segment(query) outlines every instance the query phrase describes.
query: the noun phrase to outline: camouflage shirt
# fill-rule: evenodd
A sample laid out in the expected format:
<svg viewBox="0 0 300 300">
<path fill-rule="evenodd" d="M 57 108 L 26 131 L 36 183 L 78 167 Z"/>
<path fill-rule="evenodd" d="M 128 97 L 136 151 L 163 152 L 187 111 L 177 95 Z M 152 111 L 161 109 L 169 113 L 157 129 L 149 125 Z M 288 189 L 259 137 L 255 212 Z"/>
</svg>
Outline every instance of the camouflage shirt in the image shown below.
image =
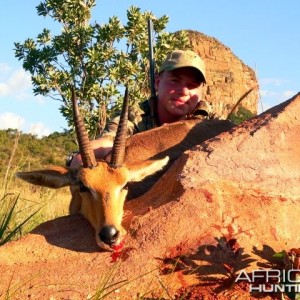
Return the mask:
<svg viewBox="0 0 300 300">
<path fill-rule="evenodd" d="M 129 108 L 128 119 L 128 137 L 136 133 L 148 130 L 161 125 L 156 122 L 154 122 L 154 118 L 151 114 L 151 109 L 152 99 L 149 99 L 142 102 L 137 106 L 131 107 Z M 200 101 L 199 103 L 192 113 L 187 117 L 188 119 L 192 118 L 196 118 L 207 119 L 209 115 L 208 104 L 204 101 Z M 101 136 L 106 136 L 115 137 L 117 130 L 118 124 L 121 117 L 118 115 L 108 122 L 104 131 Z"/>
</svg>

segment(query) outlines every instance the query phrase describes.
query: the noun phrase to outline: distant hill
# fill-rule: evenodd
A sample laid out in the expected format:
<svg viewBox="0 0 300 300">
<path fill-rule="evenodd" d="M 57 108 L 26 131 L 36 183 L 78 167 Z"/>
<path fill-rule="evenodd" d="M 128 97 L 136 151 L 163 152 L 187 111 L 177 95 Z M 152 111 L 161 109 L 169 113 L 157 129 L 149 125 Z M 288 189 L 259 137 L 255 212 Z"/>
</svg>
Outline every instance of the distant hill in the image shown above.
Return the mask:
<svg viewBox="0 0 300 300">
<path fill-rule="evenodd" d="M 40 138 L 34 135 L 22 133 L 15 129 L 7 129 L 5 130 L 0 130 L 0 176 L 3 176 L 8 168 L 12 170 L 29 170 L 39 168 L 48 165 L 64 165 L 67 155 L 72 151 L 76 150 L 77 148 L 74 137 L 68 131 L 61 133 L 55 132 L 46 137 Z"/>
<path fill-rule="evenodd" d="M 207 82 L 204 87 L 203 100 L 207 101 L 211 106 L 211 111 L 214 117 L 222 119 L 226 119 L 233 109 L 235 114 L 238 114 L 238 110 L 245 109 L 253 115 L 257 115 L 259 95 L 259 84 L 254 70 L 247 65 L 233 53 L 231 49 L 216 39 L 199 32 L 191 30 L 187 30 L 188 36 L 193 50 L 201 56 L 205 63 L 206 67 L 206 76 Z M 239 99 L 248 92 L 249 92 L 239 105 L 234 109 Z"/>
</svg>

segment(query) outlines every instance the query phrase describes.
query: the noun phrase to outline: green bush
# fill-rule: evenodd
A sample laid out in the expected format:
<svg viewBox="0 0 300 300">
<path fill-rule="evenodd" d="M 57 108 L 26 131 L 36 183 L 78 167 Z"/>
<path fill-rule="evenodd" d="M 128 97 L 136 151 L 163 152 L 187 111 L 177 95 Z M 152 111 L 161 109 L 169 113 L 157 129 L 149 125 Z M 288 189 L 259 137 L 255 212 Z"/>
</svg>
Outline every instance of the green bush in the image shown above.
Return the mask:
<svg viewBox="0 0 300 300">
<path fill-rule="evenodd" d="M 227 118 L 235 124 L 238 125 L 256 115 L 252 113 L 252 112 L 245 108 L 241 106 L 239 106 L 237 113 L 233 113 Z"/>
</svg>

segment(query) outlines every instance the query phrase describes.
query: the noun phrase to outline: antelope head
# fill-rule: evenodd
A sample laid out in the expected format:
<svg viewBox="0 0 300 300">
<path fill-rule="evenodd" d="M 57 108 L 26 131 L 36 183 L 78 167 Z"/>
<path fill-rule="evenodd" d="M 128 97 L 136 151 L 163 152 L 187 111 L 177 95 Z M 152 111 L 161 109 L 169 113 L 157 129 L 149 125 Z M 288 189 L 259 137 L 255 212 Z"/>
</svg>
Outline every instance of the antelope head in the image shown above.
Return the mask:
<svg viewBox="0 0 300 300">
<path fill-rule="evenodd" d="M 80 211 L 95 229 L 96 241 L 100 248 L 111 251 L 122 242 L 126 232 L 122 226 L 123 208 L 127 193 L 126 186 L 128 182 L 139 181 L 163 168 L 168 163 L 169 157 L 159 160 L 138 161 L 130 164 L 124 164 L 128 111 L 128 91 L 126 87 L 121 116 L 110 159 L 110 161 L 103 160 L 97 161 L 92 148 L 78 108 L 76 96 L 74 89 L 72 90 L 72 94 L 74 121 L 82 161 L 82 165 L 79 169 L 75 169 L 60 167 L 54 167 L 44 170 L 25 172 L 18 172 L 16 176 L 32 184 L 54 188 L 58 188 L 66 186 L 71 186 L 72 196 L 77 195 L 76 211 Z"/>
</svg>

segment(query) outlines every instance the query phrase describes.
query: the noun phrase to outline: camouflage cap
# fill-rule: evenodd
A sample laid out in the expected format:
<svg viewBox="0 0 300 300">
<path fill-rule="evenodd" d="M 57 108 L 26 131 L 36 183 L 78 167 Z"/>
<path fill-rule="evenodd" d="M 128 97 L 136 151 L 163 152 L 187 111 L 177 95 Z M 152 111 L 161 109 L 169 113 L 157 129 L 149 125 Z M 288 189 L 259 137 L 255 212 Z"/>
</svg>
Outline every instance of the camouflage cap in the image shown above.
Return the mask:
<svg viewBox="0 0 300 300">
<path fill-rule="evenodd" d="M 168 54 L 167 57 L 160 67 L 159 69 L 159 73 L 163 71 L 170 71 L 174 70 L 178 68 L 187 67 L 192 67 L 198 70 L 202 75 L 204 79 L 204 82 L 206 82 L 205 73 L 205 65 L 202 59 L 194 52 L 190 50 L 174 50 L 174 51 Z"/>
</svg>

